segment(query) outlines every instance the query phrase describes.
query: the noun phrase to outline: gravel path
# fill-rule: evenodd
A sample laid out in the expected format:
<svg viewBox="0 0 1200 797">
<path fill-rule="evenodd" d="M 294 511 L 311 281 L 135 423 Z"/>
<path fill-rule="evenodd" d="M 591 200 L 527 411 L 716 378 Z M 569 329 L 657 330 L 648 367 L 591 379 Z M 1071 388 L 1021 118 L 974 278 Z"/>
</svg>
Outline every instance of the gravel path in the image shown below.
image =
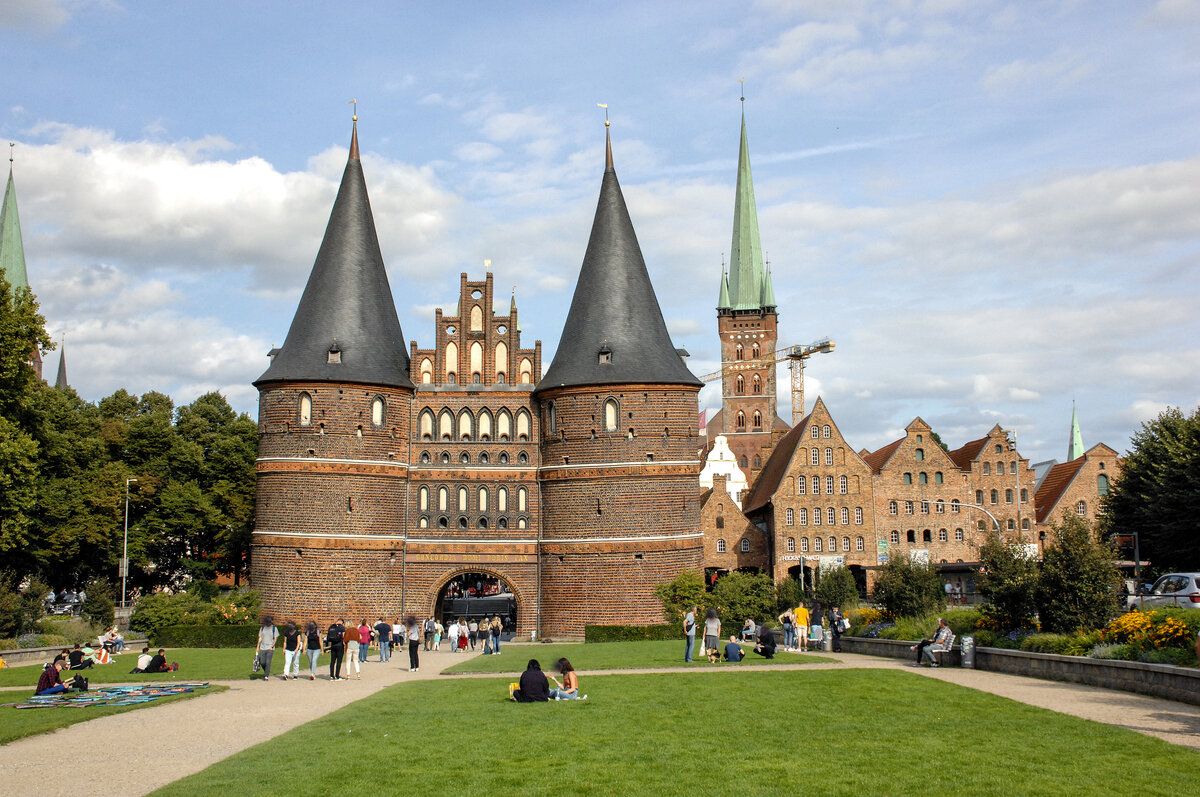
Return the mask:
<svg viewBox="0 0 1200 797">
<path fill-rule="evenodd" d="M 61 767 L 46 767 L 45 758 L 48 747 L 65 753 L 70 759 L 69 772 L 121 773 L 122 792 L 140 795 L 202 769 L 237 752 L 274 737 L 398 682 L 436 678 L 441 670 L 465 657 L 460 654 L 422 652 L 422 672 L 410 673 L 400 667 L 396 657 L 386 666 L 374 660 L 364 665 L 361 680 L 330 682 L 324 674 L 315 681 L 219 682 L 231 688 L 221 693 L 78 723 L 49 735 L 30 737 L 0 747 L 0 770 L 4 793 L 27 795 L 73 795 L 79 792 L 78 780 Z M 908 668 L 904 662 L 852 654 L 826 654 L 834 663 L 807 665 L 746 666 L 737 668 L 774 671 L 846 668 L 902 669 L 1066 714 L 1122 727 L 1195 749 L 1200 749 L 1200 706 L 1085 686 L 959 668 Z M 705 672 L 697 667 L 619 671 L 623 672 Z M 148 755 L 119 755 L 120 750 L 154 750 Z M 517 652 L 513 657 L 518 668 L 525 657 Z M 721 667 L 713 672 L 734 673 L 734 667 Z M 456 677 L 503 677 L 492 673 Z"/>
</svg>

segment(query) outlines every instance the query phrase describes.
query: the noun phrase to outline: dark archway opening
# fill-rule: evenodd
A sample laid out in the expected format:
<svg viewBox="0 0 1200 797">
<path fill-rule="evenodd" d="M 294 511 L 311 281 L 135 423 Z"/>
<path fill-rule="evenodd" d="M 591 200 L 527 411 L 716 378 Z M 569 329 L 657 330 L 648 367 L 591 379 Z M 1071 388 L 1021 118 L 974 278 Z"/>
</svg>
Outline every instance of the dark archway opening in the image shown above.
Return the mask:
<svg viewBox="0 0 1200 797">
<path fill-rule="evenodd" d="M 481 572 L 468 572 L 453 576 L 440 590 L 435 609 L 435 615 L 447 628 L 452 620 L 459 619 L 482 624 L 485 620 L 499 617 L 503 629 L 502 640 L 511 639 L 516 632 L 518 607 L 517 600 L 510 585 L 496 574 Z"/>
</svg>

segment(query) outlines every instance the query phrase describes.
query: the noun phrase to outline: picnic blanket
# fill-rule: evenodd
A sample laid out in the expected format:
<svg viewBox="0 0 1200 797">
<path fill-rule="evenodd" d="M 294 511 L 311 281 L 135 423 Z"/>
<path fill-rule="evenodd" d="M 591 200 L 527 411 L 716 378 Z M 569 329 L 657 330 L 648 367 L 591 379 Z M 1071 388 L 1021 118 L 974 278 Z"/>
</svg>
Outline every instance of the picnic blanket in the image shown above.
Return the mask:
<svg viewBox="0 0 1200 797">
<path fill-rule="evenodd" d="M 86 692 L 69 692 L 43 696 L 32 696 L 19 703 L 2 703 L 0 707 L 11 707 L 19 709 L 46 708 L 82 708 L 92 706 L 124 706 L 146 703 L 168 696 L 188 693 L 210 687 L 208 682 L 201 683 L 178 683 L 155 685 L 114 686 L 98 687 Z"/>
</svg>

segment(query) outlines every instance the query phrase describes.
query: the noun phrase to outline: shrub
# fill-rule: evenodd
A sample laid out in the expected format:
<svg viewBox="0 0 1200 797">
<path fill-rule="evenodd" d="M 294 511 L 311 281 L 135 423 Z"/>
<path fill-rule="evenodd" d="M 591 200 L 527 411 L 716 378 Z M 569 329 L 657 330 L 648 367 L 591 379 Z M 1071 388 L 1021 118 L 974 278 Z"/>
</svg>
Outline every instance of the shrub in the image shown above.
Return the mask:
<svg viewBox="0 0 1200 797">
<path fill-rule="evenodd" d="M 234 624 L 238 621 L 256 623 L 261 599 L 258 593 L 251 591 L 241 591 L 224 600 L 206 601 L 194 593 L 170 595 L 158 593 L 146 596 L 140 600 L 130 623 L 131 629 L 151 635 L 157 629 L 170 626 Z"/>
<path fill-rule="evenodd" d="M 931 564 L 912 561 L 903 555 L 891 559 L 880 568 L 874 587 L 874 598 L 883 608 L 889 617 L 924 616 L 941 610 L 945 604 L 945 596 L 941 578 Z"/>
<path fill-rule="evenodd" d="M 662 640 L 677 639 L 682 636 L 682 621 L 677 624 L 665 624 L 642 626 L 614 625 L 585 625 L 585 642 L 589 643 L 604 642 L 627 641 Z"/>
<path fill-rule="evenodd" d="M 15 637 L 34 630 L 43 613 L 43 598 L 50 590 L 47 584 L 36 578 L 32 579 L 27 588 L 22 592 L 12 589 L 8 584 L 15 583 L 10 574 L 0 574 L 0 636 Z"/>
<path fill-rule="evenodd" d="M 1040 622 L 1045 629 L 1062 633 L 1101 627 L 1118 613 L 1117 588 L 1119 576 L 1115 566 L 1116 552 L 1112 545 L 1098 540 L 1087 520 L 1070 511 L 1064 511 L 1063 520 L 1053 526 L 1038 574 L 1036 597 Z"/>
<path fill-rule="evenodd" d="M 1137 660 L 1137 651 L 1132 646 L 1123 644 L 1097 644 L 1090 655 L 1094 658 L 1109 660 L 1122 660 L 1133 661 Z"/>
<path fill-rule="evenodd" d="M 252 648 L 257 646 L 259 625 L 234 626 L 230 625 L 179 625 L 158 628 L 151 632 L 150 639 L 151 645 L 165 647 L 224 648 Z M 277 641 L 277 645 L 282 643 L 282 634 Z"/>
<path fill-rule="evenodd" d="M 981 619 L 981 613 L 975 609 L 950 609 L 942 613 L 942 617 L 946 620 L 953 633 L 957 636 L 971 635 L 975 632 Z"/>
<path fill-rule="evenodd" d="M 57 616 L 43 618 L 38 625 L 40 631 L 45 634 L 58 636 L 69 640 L 74 643 L 94 642 L 99 633 L 99 629 L 81 617 L 68 617 Z"/>
<path fill-rule="evenodd" d="M 776 617 L 804 603 L 805 597 L 802 583 L 797 578 L 787 577 L 777 582 L 776 587 Z"/>
<path fill-rule="evenodd" d="M 94 626 L 107 629 L 114 624 L 115 614 L 115 606 L 112 587 L 108 580 L 94 579 L 87 583 L 85 588 L 86 598 L 81 607 L 81 615 Z"/>
<path fill-rule="evenodd" d="M 688 609 L 693 605 L 703 606 L 707 597 L 702 574 L 697 571 L 682 571 L 672 582 L 660 584 L 655 588 L 655 594 L 663 604 L 665 618 L 671 623 L 681 626 Z"/>
<path fill-rule="evenodd" d="M 847 567 L 836 567 L 824 573 L 820 578 L 814 595 L 823 607 L 853 608 L 858 605 L 858 594 L 857 585 L 852 574 Z"/>
<path fill-rule="evenodd" d="M 992 622 L 998 631 L 1007 632 L 1030 628 L 1036 609 L 1035 595 L 1038 574 L 1036 561 L 1031 557 L 1022 543 L 1015 541 L 1005 541 L 991 538 L 980 548 L 981 574 L 977 580 L 978 591 L 986 599 L 981 613 Z"/>
<path fill-rule="evenodd" d="M 1191 649 L 1200 631 L 1200 612 L 1189 609 L 1168 608 L 1148 611 L 1133 610 L 1114 619 L 1103 629 L 1102 638 L 1105 643 L 1126 644 L 1140 651 L 1178 649 Z"/>
<path fill-rule="evenodd" d="M 735 622 L 739 628 L 745 618 L 754 618 L 756 622 L 776 619 L 773 610 L 776 603 L 775 586 L 769 576 L 762 574 L 753 574 L 734 572 L 719 579 L 716 584 L 710 597 L 710 604 L 716 608 L 725 625 L 732 629 Z"/>
</svg>

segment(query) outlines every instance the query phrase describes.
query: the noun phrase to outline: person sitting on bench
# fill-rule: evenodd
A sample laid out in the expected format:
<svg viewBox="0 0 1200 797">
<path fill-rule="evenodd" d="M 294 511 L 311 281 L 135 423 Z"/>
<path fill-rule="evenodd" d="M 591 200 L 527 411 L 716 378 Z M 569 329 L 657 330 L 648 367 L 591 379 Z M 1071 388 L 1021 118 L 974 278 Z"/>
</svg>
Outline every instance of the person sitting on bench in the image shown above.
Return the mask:
<svg viewBox="0 0 1200 797">
<path fill-rule="evenodd" d="M 60 673 L 64 666 L 63 662 L 56 661 L 44 669 L 39 679 L 36 689 L 35 694 L 39 696 L 56 694 L 69 691 L 69 687 L 62 683 Z"/>
<path fill-rule="evenodd" d="M 909 648 L 916 652 L 916 665 L 921 666 L 923 656 L 932 664 L 936 664 L 935 652 L 945 650 L 951 633 L 950 629 L 944 618 L 937 618 L 938 627 L 933 638 L 921 640 L 918 644 Z"/>
<path fill-rule="evenodd" d="M 728 642 L 725 647 L 724 655 L 726 660 L 732 662 L 739 662 L 743 660 L 745 654 L 735 635 L 731 635 Z"/>
</svg>

